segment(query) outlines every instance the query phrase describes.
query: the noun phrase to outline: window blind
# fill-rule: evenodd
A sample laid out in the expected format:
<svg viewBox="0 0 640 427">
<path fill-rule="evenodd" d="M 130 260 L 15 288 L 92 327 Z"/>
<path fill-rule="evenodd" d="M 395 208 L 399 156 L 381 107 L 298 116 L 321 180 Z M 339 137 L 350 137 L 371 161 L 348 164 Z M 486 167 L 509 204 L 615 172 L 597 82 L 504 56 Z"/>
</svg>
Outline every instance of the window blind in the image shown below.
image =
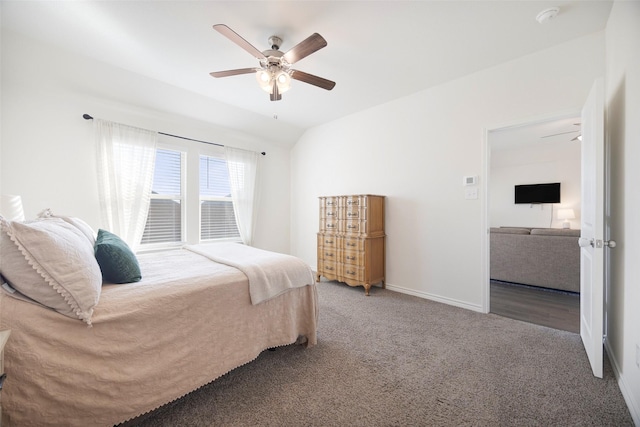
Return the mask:
<svg viewBox="0 0 640 427">
<path fill-rule="evenodd" d="M 224 158 L 201 155 L 199 176 L 200 180 L 200 236 L 201 240 L 224 239 L 239 239 L 240 235 L 237 226 L 233 206 L 226 160 Z"/>
<path fill-rule="evenodd" d="M 159 149 L 156 152 L 156 159 L 150 204 L 147 220 L 141 243 L 144 244 L 178 242 L 182 242 L 182 208 L 183 204 L 182 195 L 182 153 L 178 151 Z"/>
</svg>

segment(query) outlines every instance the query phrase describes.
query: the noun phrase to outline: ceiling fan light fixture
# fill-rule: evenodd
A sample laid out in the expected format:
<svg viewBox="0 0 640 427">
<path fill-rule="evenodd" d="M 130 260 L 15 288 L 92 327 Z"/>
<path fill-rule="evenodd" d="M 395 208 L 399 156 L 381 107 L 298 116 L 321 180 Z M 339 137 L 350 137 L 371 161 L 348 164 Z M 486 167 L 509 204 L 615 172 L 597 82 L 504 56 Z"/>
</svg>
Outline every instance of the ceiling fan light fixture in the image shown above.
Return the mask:
<svg viewBox="0 0 640 427">
<path fill-rule="evenodd" d="M 256 74 L 256 79 L 260 87 L 267 93 L 271 93 L 272 89 L 272 75 L 270 71 L 262 69 L 264 70 L 258 70 Z"/>
<path fill-rule="evenodd" d="M 291 78 L 289 74 L 286 72 L 281 70 L 277 73 L 276 78 L 276 85 L 277 83 L 279 93 L 283 93 L 289 90 L 291 86 Z"/>
</svg>

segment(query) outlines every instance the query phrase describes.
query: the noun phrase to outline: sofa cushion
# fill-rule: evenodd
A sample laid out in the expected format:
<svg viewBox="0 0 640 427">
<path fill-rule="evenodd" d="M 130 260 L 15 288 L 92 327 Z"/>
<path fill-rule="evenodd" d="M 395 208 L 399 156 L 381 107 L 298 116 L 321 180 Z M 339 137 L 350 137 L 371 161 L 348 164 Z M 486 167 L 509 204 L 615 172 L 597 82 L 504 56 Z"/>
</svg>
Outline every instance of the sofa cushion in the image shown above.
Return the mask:
<svg viewBox="0 0 640 427">
<path fill-rule="evenodd" d="M 535 228 L 531 230 L 530 234 L 534 235 L 557 236 L 576 237 L 580 237 L 580 229 L 563 229 L 541 228 Z"/>
<path fill-rule="evenodd" d="M 489 230 L 493 233 L 508 234 L 514 234 L 529 235 L 530 233 L 530 229 L 528 228 L 514 227 L 501 227 L 499 228 L 492 228 Z"/>
</svg>

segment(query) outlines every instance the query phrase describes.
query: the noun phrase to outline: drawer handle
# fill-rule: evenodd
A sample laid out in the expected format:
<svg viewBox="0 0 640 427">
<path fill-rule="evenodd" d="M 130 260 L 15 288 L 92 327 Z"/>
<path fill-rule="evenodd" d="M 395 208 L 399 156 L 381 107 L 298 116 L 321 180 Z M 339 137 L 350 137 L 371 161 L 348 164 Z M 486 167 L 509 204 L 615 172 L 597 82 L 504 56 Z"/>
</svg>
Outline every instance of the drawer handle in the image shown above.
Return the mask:
<svg viewBox="0 0 640 427">
<path fill-rule="evenodd" d="M 354 260 L 357 258 L 354 256 L 347 256 L 346 259 L 349 260 Z"/>
<path fill-rule="evenodd" d="M 333 224 L 327 224 L 327 228 L 333 228 L 336 226 Z"/>
<path fill-rule="evenodd" d="M 336 214 L 333 212 L 329 212 L 328 211 L 327 216 L 333 216 Z"/>
<path fill-rule="evenodd" d="M 329 244 L 333 244 L 335 242 L 332 240 L 325 240 L 325 243 Z"/>
<path fill-rule="evenodd" d="M 346 215 L 349 217 L 357 217 L 358 215 L 357 213 L 353 212 L 354 213 L 350 212 Z"/>
<path fill-rule="evenodd" d="M 355 275 L 355 271 L 351 271 L 347 270 L 346 273 L 350 275 Z"/>
<path fill-rule="evenodd" d="M 347 228 L 350 229 L 354 229 L 358 227 L 355 225 L 348 225 Z"/>
<path fill-rule="evenodd" d="M 335 255 L 332 253 L 325 253 L 325 256 L 329 257 L 333 257 Z"/>
<path fill-rule="evenodd" d="M 329 271 L 333 271 L 335 269 L 332 267 L 325 267 L 325 270 Z"/>
<path fill-rule="evenodd" d="M 357 245 L 354 243 L 346 243 L 346 245 L 351 247 L 355 247 Z"/>
<path fill-rule="evenodd" d="M 330 201 L 329 200 L 326 204 L 329 206 L 333 206 L 334 204 L 334 202 Z"/>
</svg>

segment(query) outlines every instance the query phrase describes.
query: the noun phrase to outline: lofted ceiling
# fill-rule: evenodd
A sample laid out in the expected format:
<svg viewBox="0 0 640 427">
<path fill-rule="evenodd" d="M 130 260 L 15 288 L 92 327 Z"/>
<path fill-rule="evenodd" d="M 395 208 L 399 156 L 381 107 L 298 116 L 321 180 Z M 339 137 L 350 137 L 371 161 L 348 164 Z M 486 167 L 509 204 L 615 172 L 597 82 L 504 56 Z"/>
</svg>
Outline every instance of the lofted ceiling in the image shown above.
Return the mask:
<svg viewBox="0 0 640 427">
<path fill-rule="evenodd" d="M 65 49 L 221 102 L 238 112 L 248 111 L 247 120 L 269 122 L 273 129 L 300 134 L 306 129 L 443 83 L 498 64 L 604 29 L 612 5 L 610 1 L 274 1 L 12 1 L 2 0 L 2 28 Z M 271 102 L 268 95 L 260 90 L 252 74 L 213 79 L 209 72 L 258 66 L 257 60 L 211 27 L 220 23 L 226 24 L 259 50 L 269 49 L 267 39 L 275 34 L 283 40 L 281 51 L 286 51 L 315 32 L 320 33 L 329 45 L 295 64 L 294 68 L 335 81 L 337 86 L 330 92 L 295 80 L 281 101 Z M 554 5 L 560 8 L 560 14 L 551 22 L 542 26 L 534 19 L 539 12 Z"/>
<path fill-rule="evenodd" d="M 530 123 L 493 130 L 490 133 L 491 150 L 519 149 L 526 147 L 533 147 L 556 146 L 559 144 L 581 144 L 577 137 L 581 135 L 581 117 L 576 115 L 570 115 L 566 117 L 559 117 L 546 120 L 542 120 Z"/>
</svg>

